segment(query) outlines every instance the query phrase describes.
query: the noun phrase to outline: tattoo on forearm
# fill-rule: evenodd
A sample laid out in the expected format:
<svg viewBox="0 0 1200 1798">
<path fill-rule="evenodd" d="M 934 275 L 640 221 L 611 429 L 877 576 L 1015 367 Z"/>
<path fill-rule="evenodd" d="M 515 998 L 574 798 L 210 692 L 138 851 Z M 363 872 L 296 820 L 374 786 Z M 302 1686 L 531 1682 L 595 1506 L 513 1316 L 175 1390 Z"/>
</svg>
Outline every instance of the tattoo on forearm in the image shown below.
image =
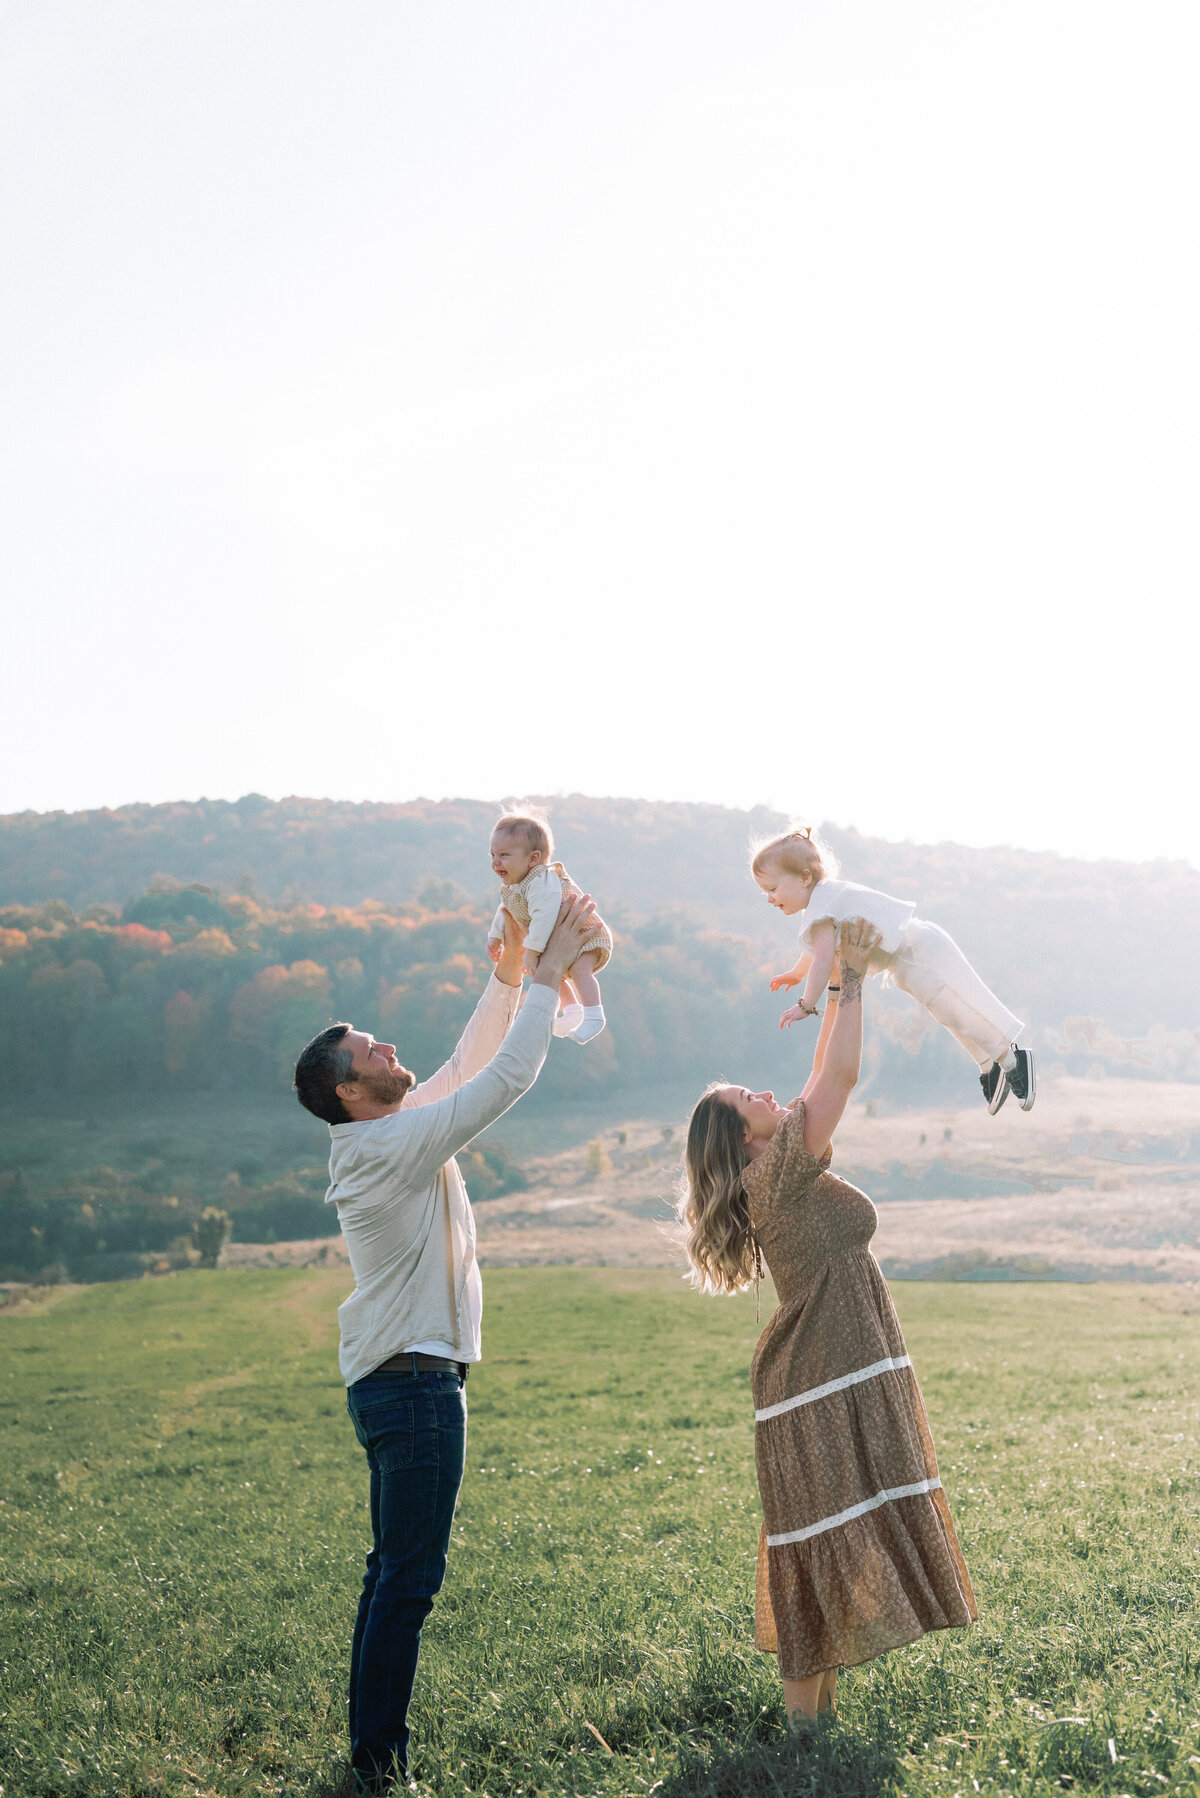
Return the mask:
<svg viewBox="0 0 1200 1798">
<path fill-rule="evenodd" d="M 839 1009 L 855 1003 L 861 1003 L 863 973 L 845 967 L 841 974 L 841 988 L 838 998 Z"/>
</svg>

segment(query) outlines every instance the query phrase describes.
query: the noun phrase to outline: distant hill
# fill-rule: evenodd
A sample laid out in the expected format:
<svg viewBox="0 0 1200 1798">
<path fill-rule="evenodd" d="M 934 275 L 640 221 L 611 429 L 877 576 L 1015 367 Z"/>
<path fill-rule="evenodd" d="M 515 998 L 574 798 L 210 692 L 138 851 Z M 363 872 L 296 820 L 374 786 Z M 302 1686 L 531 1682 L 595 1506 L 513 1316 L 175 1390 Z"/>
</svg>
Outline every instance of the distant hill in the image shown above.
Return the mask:
<svg viewBox="0 0 1200 1798">
<path fill-rule="evenodd" d="M 96 904 L 124 906 L 149 889 L 201 883 L 222 894 L 247 893 L 267 901 L 355 906 L 369 898 L 391 905 L 411 901 L 430 879 L 453 881 L 477 904 L 495 895 L 485 850 L 497 803 L 464 799 L 383 804 L 249 795 L 235 802 L 205 801 L 76 813 L 23 813 L 0 818 L 0 905 L 62 900 L 79 913 Z M 948 928 L 1013 1007 L 1026 1016 L 1126 1035 L 1200 1028 L 1200 873 L 1185 863 L 1089 862 L 1012 849 L 895 843 L 825 827 L 847 877 L 916 899 L 920 912 Z M 609 913 L 629 920 L 683 908 L 708 927 L 746 937 L 764 959 L 790 960 L 793 927 L 768 912 L 747 873 L 747 841 L 784 824 L 775 812 L 573 795 L 543 800 L 552 816 L 563 861 Z"/>
<path fill-rule="evenodd" d="M 209 1202 L 229 1210 L 241 1240 L 321 1236 L 331 1223 L 322 1201 L 325 1130 L 299 1111 L 287 1089 L 297 1048 L 332 1018 L 349 1018 L 402 1044 L 407 1064 L 428 1072 L 447 1055 L 489 972 L 483 945 L 496 891 L 485 853 L 495 806 L 476 800 L 390 806 L 254 799 L 0 820 L 0 1276 L 117 1277 L 187 1252 L 191 1224 Z M 713 1075 L 796 1090 L 808 1068 L 815 1028 L 781 1035 L 768 975 L 795 957 L 795 926 L 769 910 L 747 873 L 747 840 L 784 822 L 772 813 L 575 797 L 550 803 L 563 860 L 594 893 L 616 932 L 616 953 L 602 980 L 610 1029 L 585 1051 L 558 1044 L 516 1127 L 543 1135 L 555 1119 L 589 1116 L 679 1116 Z M 1200 873 L 1180 864 L 1087 863 L 1010 850 L 898 844 L 827 830 L 848 877 L 915 898 L 922 913 L 950 928 L 983 974 L 1027 1022 L 1051 1090 L 1057 1074 L 1131 1076 L 1200 1092 Z M 861 1098 L 876 1116 L 911 1106 L 974 1104 L 986 1124 L 973 1068 L 955 1043 L 902 994 L 870 981 Z M 477 1197 L 520 1185 L 502 1139 L 471 1149 L 470 1180 Z M 887 1172 L 892 1196 L 928 1197 L 908 1162 Z M 1095 1117 L 1105 1152 L 1126 1158 L 1125 1127 Z"/>
<path fill-rule="evenodd" d="M 0 817 L 0 903 L 34 904 L 56 897 L 77 908 L 96 902 L 122 903 L 163 875 L 182 884 L 197 882 L 278 901 L 302 898 L 325 904 L 356 905 L 366 897 L 389 903 L 411 900 L 428 878 L 452 879 L 477 901 L 496 891 L 486 849 L 498 802 L 477 800 L 417 801 L 392 804 L 289 798 L 276 803 L 252 794 L 235 802 L 201 801 L 78 813 L 26 813 Z M 689 901 L 718 927 L 745 930 L 762 906 L 746 875 L 746 846 L 751 834 L 775 830 L 782 820 L 764 808 L 751 813 L 710 806 L 575 797 L 539 800 L 551 812 L 562 859 L 581 878 L 639 915 L 676 900 Z"/>
</svg>

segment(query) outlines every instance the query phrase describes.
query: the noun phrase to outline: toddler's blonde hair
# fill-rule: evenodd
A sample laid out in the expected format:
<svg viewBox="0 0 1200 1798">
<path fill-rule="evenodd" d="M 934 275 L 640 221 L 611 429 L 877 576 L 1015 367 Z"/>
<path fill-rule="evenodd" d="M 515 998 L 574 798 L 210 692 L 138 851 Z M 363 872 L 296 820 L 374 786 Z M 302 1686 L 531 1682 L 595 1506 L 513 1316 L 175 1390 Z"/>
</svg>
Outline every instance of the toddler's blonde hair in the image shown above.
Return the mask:
<svg viewBox="0 0 1200 1798">
<path fill-rule="evenodd" d="M 516 805 L 513 810 L 503 812 L 494 825 L 493 832 L 502 831 L 516 836 L 530 852 L 540 851 L 544 862 L 548 863 L 553 859 L 554 849 L 553 833 L 546 813 L 539 808 L 531 805 Z"/>
<path fill-rule="evenodd" d="M 814 882 L 827 878 L 836 878 L 838 870 L 837 859 L 812 826 L 794 826 L 787 832 L 773 838 L 755 841 L 751 846 L 751 873 L 757 877 L 769 863 L 775 865 L 790 873 L 811 876 Z"/>
</svg>

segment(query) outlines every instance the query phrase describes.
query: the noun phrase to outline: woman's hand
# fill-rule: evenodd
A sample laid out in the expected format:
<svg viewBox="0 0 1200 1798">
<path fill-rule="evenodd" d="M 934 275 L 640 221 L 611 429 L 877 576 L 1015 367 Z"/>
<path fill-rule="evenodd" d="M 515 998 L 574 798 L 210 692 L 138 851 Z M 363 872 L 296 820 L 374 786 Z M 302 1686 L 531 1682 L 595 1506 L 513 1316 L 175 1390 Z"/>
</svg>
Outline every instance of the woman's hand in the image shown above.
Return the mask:
<svg viewBox="0 0 1200 1798">
<path fill-rule="evenodd" d="M 867 919 L 856 917 L 842 923 L 840 930 L 838 954 L 843 980 L 848 972 L 860 981 L 866 972 L 871 953 L 881 941 L 881 934 Z"/>
</svg>

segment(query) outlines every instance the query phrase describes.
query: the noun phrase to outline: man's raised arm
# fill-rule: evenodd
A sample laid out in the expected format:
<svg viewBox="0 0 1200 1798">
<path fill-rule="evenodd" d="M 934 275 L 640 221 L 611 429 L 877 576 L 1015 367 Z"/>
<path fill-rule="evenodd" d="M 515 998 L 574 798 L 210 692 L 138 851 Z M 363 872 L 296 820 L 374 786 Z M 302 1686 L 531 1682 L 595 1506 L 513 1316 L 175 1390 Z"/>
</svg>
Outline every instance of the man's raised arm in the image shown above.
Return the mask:
<svg viewBox="0 0 1200 1798">
<path fill-rule="evenodd" d="M 471 1079 L 492 1061 L 503 1041 L 519 1006 L 522 977 L 523 934 L 509 914 L 505 912 L 503 945 L 496 965 L 454 1051 L 448 1061 L 428 1079 L 415 1086 L 405 1098 L 404 1109 L 429 1105 L 442 1099 Z"/>
<path fill-rule="evenodd" d="M 407 1179 L 418 1186 L 433 1178 L 439 1168 L 514 1103 L 535 1081 L 548 1051 L 561 982 L 593 925 L 594 905 L 586 894 L 565 906 L 541 959 L 525 1005 L 488 1065 L 443 1097 L 421 1106 L 414 1111 L 406 1104 L 397 1115 L 397 1124 L 404 1120 L 403 1154 Z"/>
</svg>

